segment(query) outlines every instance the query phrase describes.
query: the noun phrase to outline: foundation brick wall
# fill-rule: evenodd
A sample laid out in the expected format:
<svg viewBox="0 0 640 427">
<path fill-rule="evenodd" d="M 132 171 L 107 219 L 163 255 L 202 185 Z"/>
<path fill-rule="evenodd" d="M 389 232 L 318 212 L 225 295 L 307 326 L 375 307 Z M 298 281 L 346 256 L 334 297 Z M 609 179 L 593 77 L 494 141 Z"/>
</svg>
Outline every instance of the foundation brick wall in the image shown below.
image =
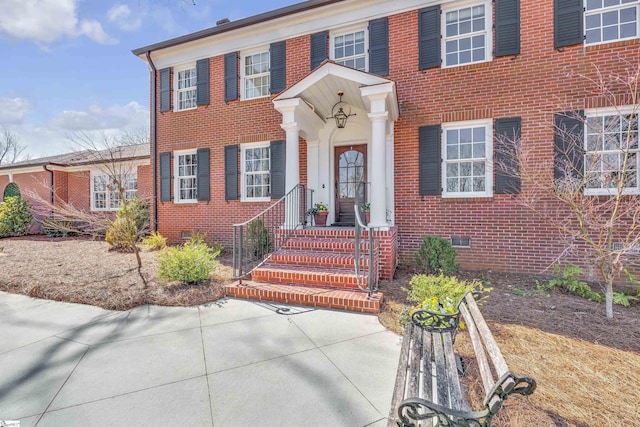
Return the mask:
<svg viewBox="0 0 640 427">
<path fill-rule="evenodd" d="M 555 112 L 586 108 L 602 104 L 602 100 L 588 96 L 592 88 L 577 73 L 593 76 L 596 64 L 605 73 L 619 68 L 623 59 L 634 65 L 639 61 L 640 44 L 638 39 L 589 47 L 578 45 L 557 50 L 553 48 L 553 0 L 521 1 L 521 55 L 495 58 L 489 62 L 450 68 L 435 68 L 422 71 L 418 66 L 418 10 L 389 16 L 390 79 L 396 82 L 401 114 L 395 125 L 395 226 L 392 241 L 397 241 L 397 254 L 392 248 L 386 257 L 410 263 L 423 235 L 432 234 L 448 238 L 452 235 L 471 238 L 471 248 L 458 250 L 459 259 L 464 269 L 489 269 L 512 272 L 541 272 L 559 256 L 563 248 L 553 230 L 515 202 L 514 196 L 493 194 L 490 198 L 446 199 L 439 196 L 420 197 L 418 190 L 418 129 L 422 126 L 458 121 L 491 118 L 522 117 L 522 138 L 535 147 L 540 159 L 551 159 L 553 155 L 553 116 Z M 157 112 L 158 136 L 158 153 L 183 149 L 211 148 L 211 201 L 185 205 L 163 202 L 158 205 L 159 231 L 172 242 L 180 240 L 180 231 L 200 231 L 208 234 L 210 239 L 228 246 L 231 241 L 233 223 L 243 222 L 267 207 L 270 203 L 246 203 L 224 200 L 224 146 L 254 140 L 282 140 L 286 137 L 280 125 L 282 119 L 271 102 L 275 95 L 257 100 L 224 102 L 223 56 L 210 58 L 210 105 L 183 112 Z M 309 35 L 287 40 L 287 88 L 309 73 Z M 306 183 L 306 143 L 300 141 L 301 183 Z"/>
</svg>

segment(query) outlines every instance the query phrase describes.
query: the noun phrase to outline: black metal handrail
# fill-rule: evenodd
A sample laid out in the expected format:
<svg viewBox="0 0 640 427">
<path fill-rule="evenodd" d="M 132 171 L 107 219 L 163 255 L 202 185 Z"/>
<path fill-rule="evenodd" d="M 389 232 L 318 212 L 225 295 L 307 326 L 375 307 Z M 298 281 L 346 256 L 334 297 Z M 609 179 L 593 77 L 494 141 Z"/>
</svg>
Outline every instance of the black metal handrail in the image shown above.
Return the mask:
<svg viewBox="0 0 640 427">
<path fill-rule="evenodd" d="M 368 293 L 369 298 L 378 290 L 379 272 L 379 249 L 376 243 L 379 239 L 379 227 L 370 227 L 364 224 L 366 197 L 366 182 L 360 182 L 357 189 L 354 208 L 355 212 L 355 255 L 354 264 L 358 287 L 362 290 Z M 366 270 L 362 268 L 361 263 L 364 255 L 368 261 L 368 267 Z M 366 249 L 363 254 L 363 245 Z"/>
<path fill-rule="evenodd" d="M 251 274 L 254 270 L 262 265 L 270 258 L 272 253 L 280 249 L 295 230 L 305 225 L 307 214 L 307 193 L 304 186 L 299 184 L 283 197 L 265 210 L 244 223 L 233 225 L 233 278 L 241 280 Z"/>
</svg>

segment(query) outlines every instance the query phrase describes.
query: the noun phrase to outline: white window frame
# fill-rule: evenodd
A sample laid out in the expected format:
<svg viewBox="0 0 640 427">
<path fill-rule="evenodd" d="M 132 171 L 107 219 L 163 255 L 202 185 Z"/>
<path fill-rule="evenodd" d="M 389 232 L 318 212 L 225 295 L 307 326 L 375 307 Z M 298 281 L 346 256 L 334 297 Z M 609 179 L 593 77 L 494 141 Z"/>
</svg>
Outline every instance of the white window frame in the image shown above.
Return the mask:
<svg viewBox="0 0 640 427">
<path fill-rule="evenodd" d="M 457 122 L 453 122 L 442 124 L 441 148 L 442 166 L 441 176 L 442 194 L 442 198 L 464 198 L 487 197 L 493 196 L 493 119 L 480 120 Z M 465 192 L 451 192 L 447 191 L 447 164 L 456 161 L 447 159 L 447 130 L 463 129 L 471 127 L 485 127 L 485 157 L 483 159 L 485 163 L 485 191 Z M 465 162 L 470 161 L 481 161 L 481 158 L 465 159 Z"/>
<path fill-rule="evenodd" d="M 195 63 L 189 63 L 174 68 L 174 110 L 175 112 L 192 110 L 197 108 L 197 69 Z M 180 73 L 185 71 L 190 70 L 194 73 L 195 79 L 195 84 L 186 88 L 179 89 L 179 77 Z M 194 104 L 192 107 L 184 108 L 180 108 L 179 95 L 188 91 L 195 91 Z"/>
<path fill-rule="evenodd" d="M 270 97 L 271 77 L 270 51 L 269 47 L 257 48 L 241 52 L 241 59 L 240 63 L 241 71 L 241 100 L 249 100 Z M 267 72 L 249 75 L 246 74 L 246 66 L 245 62 L 247 57 L 266 53 L 269 60 L 269 67 Z M 247 97 L 246 84 L 247 79 L 251 79 L 268 76 L 268 89 L 266 95 Z"/>
<path fill-rule="evenodd" d="M 247 197 L 246 182 L 247 173 L 246 168 L 246 150 L 250 149 L 270 147 L 270 142 L 266 141 L 266 142 L 240 144 L 241 152 L 241 202 L 267 202 L 271 200 L 271 196 L 265 197 Z M 266 173 L 271 174 L 271 152 L 269 155 L 269 168 Z M 270 180 L 270 189 L 269 193 L 271 194 L 271 186 L 272 184 Z M 259 173 L 265 173 L 264 171 Z"/>
<path fill-rule="evenodd" d="M 492 2 L 487 0 L 479 1 L 471 1 L 457 2 L 442 8 L 441 19 L 441 64 L 442 68 L 450 68 L 486 62 L 493 60 L 493 42 L 492 38 L 493 28 L 493 13 Z M 485 15 L 485 24 L 483 32 L 470 33 L 466 33 L 463 38 L 459 35 L 455 36 L 447 37 L 446 32 L 446 14 L 453 11 L 481 5 L 484 5 Z M 448 40 L 458 39 L 470 37 L 473 34 L 477 35 L 481 34 L 485 34 L 485 55 L 483 59 L 474 61 L 472 56 L 472 61 L 459 64 L 447 65 L 447 53 L 446 44 Z"/>
<path fill-rule="evenodd" d="M 584 11 L 583 22 L 585 34 L 584 35 L 584 44 L 587 46 L 592 46 L 620 41 L 636 39 L 640 37 L 640 1 L 631 2 L 613 6 L 604 6 L 600 8 L 592 10 L 587 10 L 587 4 L 588 0 L 584 0 Z M 635 2 L 636 16 L 636 35 L 634 36 L 613 39 L 604 41 L 592 42 L 591 43 L 587 41 L 587 21 L 588 17 L 596 15 L 601 15 L 601 20 L 599 29 L 602 31 L 602 15 L 608 12 L 619 11 L 622 9 L 626 9 L 634 6 Z M 620 22 L 618 19 L 617 28 L 620 29 Z"/>
<path fill-rule="evenodd" d="M 174 173 L 174 203 L 178 204 L 191 203 L 196 203 L 198 202 L 197 198 L 185 199 L 181 199 L 180 188 L 180 180 L 188 178 L 195 178 L 196 186 L 196 193 L 198 188 L 197 179 L 197 149 L 190 149 L 188 150 L 181 150 L 173 152 Z M 195 175 L 189 175 L 179 176 L 179 156 L 185 156 L 190 155 L 196 156 L 196 171 Z"/>
<path fill-rule="evenodd" d="M 332 61 L 341 62 L 345 59 L 341 58 L 336 60 L 335 49 L 335 39 L 338 37 L 362 31 L 364 32 L 364 49 L 365 69 L 361 71 L 369 72 L 369 32 L 367 25 L 357 25 L 333 31 L 330 32 L 330 57 Z M 346 58 L 355 58 L 362 55 L 354 55 Z"/>
<path fill-rule="evenodd" d="M 640 116 L 640 106 L 628 106 L 620 108 L 613 108 L 593 109 L 585 110 L 584 137 L 584 143 L 585 157 L 584 166 L 585 180 L 587 179 L 586 174 L 587 163 L 586 158 L 591 151 L 588 150 L 588 124 L 586 119 L 593 117 L 599 117 L 611 115 L 622 115 L 635 114 Z M 623 194 L 633 194 L 635 195 L 640 194 L 640 147 L 633 151 L 637 153 L 636 158 L 636 170 L 638 171 L 636 179 L 636 188 L 626 188 L 623 190 Z M 610 188 L 587 188 L 585 184 L 584 195 L 605 196 L 615 195 L 617 191 L 616 187 Z M 616 150 L 611 150 L 608 152 L 612 152 Z"/>
<path fill-rule="evenodd" d="M 118 211 L 121 205 L 119 192 L 109 190 L 109 183 L 112 182 L 111 176 L 103 171 L 95 170 L 90 170 L 90 205 L 91 211 Z M 105 208 L 97 208 L 95 197 L 96 192 L 95 187 L 95 180 L 98 178 L 103 178 L 107 180 L 107 187 L 105 191 Z M 137 172 L 133 172 L 125 174 L 127 181 L 134 179 L 136 183 L 136 190 L 127 190 L 126 188 L 127 182 L 124 183 L 125 187 L 125 199 L 128 200 L 133 197 L 137 197 L 138 190 L 137 189 Z M 114 193 L 118 199 L 117 207 L 111 203 L 114 199 Z"/>
</svg>

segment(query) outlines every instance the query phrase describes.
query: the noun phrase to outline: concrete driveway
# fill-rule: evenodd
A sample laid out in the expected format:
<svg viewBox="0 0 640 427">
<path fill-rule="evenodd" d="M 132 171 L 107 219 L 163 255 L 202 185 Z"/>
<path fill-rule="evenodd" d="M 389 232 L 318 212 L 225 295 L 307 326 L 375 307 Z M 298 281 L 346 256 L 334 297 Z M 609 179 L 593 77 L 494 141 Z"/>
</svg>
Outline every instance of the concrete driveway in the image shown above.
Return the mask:
<svg viewBox="0 0 640 427">
<path fill-rule="evenodd" d="M 188 308 L 145 306 L 124 312 L 109 311 L 89 306 L 48 301 L 0 292 L 0 420 L 21 420 L 20 427 L 76 426 L 384 426 L 389 409 L 400 348 L 400 338 L 382 327 L 375 316 L 226 299 L 208 305 Z"/>
</svg>

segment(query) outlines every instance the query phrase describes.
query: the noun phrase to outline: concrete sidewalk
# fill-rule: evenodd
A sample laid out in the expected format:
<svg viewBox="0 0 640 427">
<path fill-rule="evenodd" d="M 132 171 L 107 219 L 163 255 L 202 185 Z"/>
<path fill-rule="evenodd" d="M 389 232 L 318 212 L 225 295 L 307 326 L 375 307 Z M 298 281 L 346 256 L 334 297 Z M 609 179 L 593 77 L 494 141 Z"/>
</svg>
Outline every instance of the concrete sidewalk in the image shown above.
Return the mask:
<svg viewBox="0 0 640 427">
<path fill-rule="evenodd" d="M 145 306 L 124 312 L 109 311 L 89 306 L 48 301 L 0 292 L 0 420 L 21 420 L 21 427 L 86 426 L 385 426 L 390 405 L 400 347 L 400 338 L 382 327 L 375 316 L 226 299 L 204 306 L 186 308 Z"/>
</svg>

